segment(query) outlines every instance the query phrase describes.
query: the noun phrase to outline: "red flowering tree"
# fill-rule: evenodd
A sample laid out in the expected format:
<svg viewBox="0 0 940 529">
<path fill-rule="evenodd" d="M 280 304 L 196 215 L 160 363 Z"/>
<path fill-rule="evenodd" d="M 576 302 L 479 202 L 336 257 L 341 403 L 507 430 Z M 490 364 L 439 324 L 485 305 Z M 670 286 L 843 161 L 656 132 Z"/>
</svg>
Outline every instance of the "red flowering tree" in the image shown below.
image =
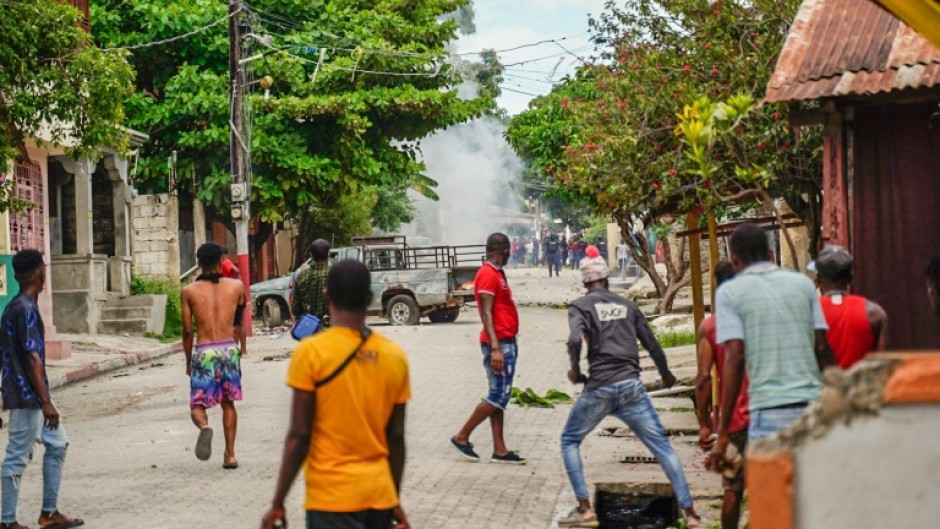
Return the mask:
<svg viewBox="0 0 940 529">
<path fill-rule="evenodd" d="M 782 197 L 811 226 L 818 226 L 819 182 L 819 142 L 816 134 L 793 137 L 787 121 L 787 108 L 779 105 L 748 106 L 747 117 L 734 124 L 734 150 L 727 141 L 705 143 L 708 160 L 719 161 L 744 156 L 740 163 L 712 163 L 713 171 L 703 172 L 681 130 L 677 129 L 684 107 L 704 96 L 711 101 L 727 101 L 734 93 L 750 94 L 752 101 L 760 101 L 799 1 L 795 0 L 775 1 L 630 0 L 608 3 L 603 14 L 591 22 L 597 43 L 606 51 L 592 63 L 584 66 L 575 79 L 563 84 L 552 94 L 535 101 L 531 109 L 513 119 L 507 137 L 524 158 L 538 158 L 544 178 L 573 198 L 590 203 L 598 213 L 612 216 L 626 233 L 635 234 L 626 240 L 637 263 L 651 276 L 661 299 L 660 312 L 669 311 L 676 293 L 690 281 L 683 239 L 666 245 L 666 278 L 657 273 L 644 227 L 670 225 L 697 206 L 724 208 L 746 201 L 766 202 L 768 197 Z M 749 175 L 735 171 L 736 165 L 761 172 L 760 187 Z M 572 88 L 595 97 L 569 97 Z"/>
</svg>

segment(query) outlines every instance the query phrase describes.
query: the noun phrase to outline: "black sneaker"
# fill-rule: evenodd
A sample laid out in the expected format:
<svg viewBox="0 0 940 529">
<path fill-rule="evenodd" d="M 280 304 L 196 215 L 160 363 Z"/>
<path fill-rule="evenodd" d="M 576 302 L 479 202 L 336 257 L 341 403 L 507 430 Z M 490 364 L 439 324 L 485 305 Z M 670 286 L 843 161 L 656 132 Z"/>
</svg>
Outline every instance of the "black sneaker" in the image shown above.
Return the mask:
<svg viewBox="0 0 940 529">
<path fill-rule="evenodd" d="M 523 465 L 526 463 L 526 460 L 520 456 L 517 452 L 511 451 L 501 456 L 493 453 L 491 457 L 491 462 L 496 463 L 504 464 Z"/>
<path fill-rule="evenodd" d="M 457 442 L 455 438 L 451 438 L 450 441 L 451 446 L 459 452 L 461 456 L 470 461 L 476 462 L 480 462 L 480 457 L 473 449 L 473 444 L 469 441 L 462 444 Z"/>
</svg>

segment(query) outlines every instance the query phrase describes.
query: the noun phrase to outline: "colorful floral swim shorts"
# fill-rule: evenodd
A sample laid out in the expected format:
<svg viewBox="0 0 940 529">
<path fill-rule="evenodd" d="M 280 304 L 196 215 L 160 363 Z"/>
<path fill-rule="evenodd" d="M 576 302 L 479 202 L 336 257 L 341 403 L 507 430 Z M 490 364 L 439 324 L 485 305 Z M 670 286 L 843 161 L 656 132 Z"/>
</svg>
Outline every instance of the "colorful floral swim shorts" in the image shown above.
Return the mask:
<svg viewBox="0 0 940 529">
<path fill-rule="evenodd" d="M 237 401 L 242 399 L 240 360 L 240 349 L 235 341 L 199 344 L 195 348 L 191 364 L 191 386 L 190 407 L 211 408 L 221 403 L 223 399 Z"/>
</svg>

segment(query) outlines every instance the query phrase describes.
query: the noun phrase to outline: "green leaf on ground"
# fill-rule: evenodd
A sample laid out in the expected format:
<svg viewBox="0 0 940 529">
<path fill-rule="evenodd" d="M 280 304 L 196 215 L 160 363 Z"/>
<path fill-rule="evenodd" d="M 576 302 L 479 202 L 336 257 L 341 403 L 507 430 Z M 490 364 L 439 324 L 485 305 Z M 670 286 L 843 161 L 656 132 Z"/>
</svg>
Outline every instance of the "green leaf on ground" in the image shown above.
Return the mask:
<svg viewBox="0 0 940 529">
<path fill-rule="evenodd" d="M 521 407 L 555 408 L 555 404 L 565 404 L 573 402 L 573 398 L 569 395 L 558 390 L 550 389 L 544 396 L 540 396 L 530 388 L 523 390 L 513 386 L 512 391 L 512 397 L 511 402 Z"/>
</svg>

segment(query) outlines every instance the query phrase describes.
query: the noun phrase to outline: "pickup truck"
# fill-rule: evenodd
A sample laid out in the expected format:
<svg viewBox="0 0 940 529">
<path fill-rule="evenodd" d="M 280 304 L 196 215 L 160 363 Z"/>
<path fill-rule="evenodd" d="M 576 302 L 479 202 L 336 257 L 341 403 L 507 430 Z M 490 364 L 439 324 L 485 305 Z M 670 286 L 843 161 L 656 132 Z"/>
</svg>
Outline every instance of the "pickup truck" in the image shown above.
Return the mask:
<svg viewBox="0 0 940 529">
<path fill-rule="evenodd" d="M 484 246 L 433 246 L 411 247 L 404 236 L 354 237 L 351 246 L 331 249 L 331 262 L 353 259 L 364 263 L 371 270 L 373 301 L 368 310 L 369 315 L 386 317 L 391 325 L 416 325 L 424 315 L 433 323 L 449 323 L 457 320 L 461 306 L 473 300 L 473 281 L 484 257 Z M 251 295 L 255 313 L 260 315 L 266 327 L 277 327 L 290 318 L 290 295 L 293 277 L 308 265 L 309 261 L 290 276 L 270 280 L 252 285 Z"/>
</svg>

